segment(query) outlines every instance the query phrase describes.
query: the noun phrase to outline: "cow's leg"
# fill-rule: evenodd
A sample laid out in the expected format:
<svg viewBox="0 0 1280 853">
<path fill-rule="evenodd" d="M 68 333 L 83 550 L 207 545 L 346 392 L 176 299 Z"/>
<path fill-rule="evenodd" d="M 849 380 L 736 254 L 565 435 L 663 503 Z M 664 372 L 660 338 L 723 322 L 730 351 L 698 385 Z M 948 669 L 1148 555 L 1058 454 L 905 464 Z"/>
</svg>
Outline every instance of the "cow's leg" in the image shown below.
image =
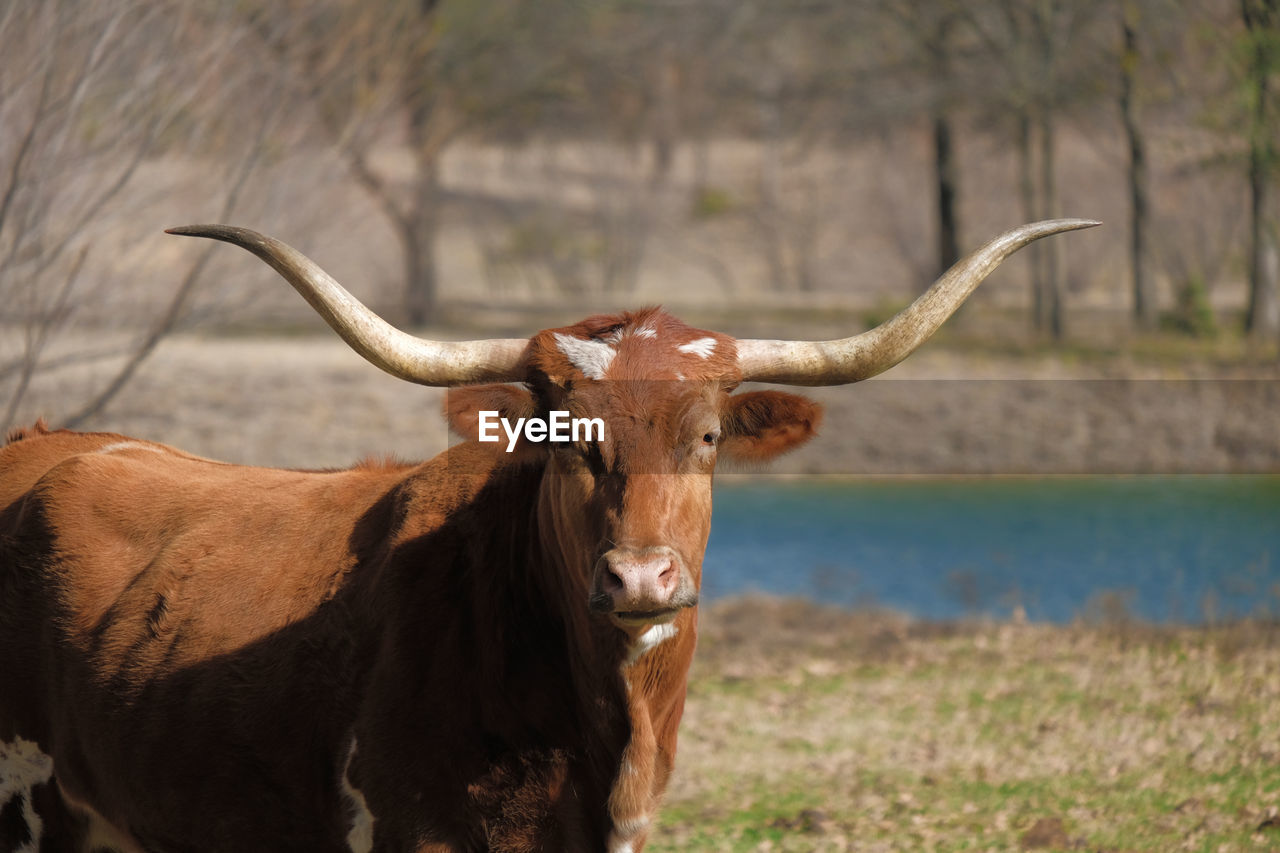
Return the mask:
<svg viewBox="0 0 1280 853">
<path fill-rule="evenodd" d="M 86 846 L 89 834 L 86 820 L 69 809 L 61 794 L 56 779 L 52 779 L 47 783 L 37 786 L 33 792 L 33 802 L 43 824 L 43 830 L 37 853 L 97 853 Z"/>
<path fill-rule="evenodd" d="M 67 828 L 67 836 L 70 846 L 65 849 L 79 853 L 143 853 L 143 847 L 127 832 L 120 829 L 104 818 L 92 807 L 69 794 L 63 786 L 55 782 L 51 796 L 56 802 L 50 804 L 50 808 L 66 818 L 62 821 Z M 41 848 L 40 853 L 62 853 L 63 847 L 47 849 Z"/>
<path fill-rule="evenodd" d="M 55 775 L 53 760 L 31 741 L 16 737 L 0 742 L 0 853 L 140 853 L 141 847 L 129 835 L 115 828 L 90 807 L 66 795 Z"/>
<path fill-rule="evenodd" d="M 53 761 L 34 743 L 18 737 L 0 743 L 0 853 L 34 853 L 47 848 L 45 844 L 46 826 L 45 816 L 39 808 L 47 798 L 47 790 L 52 788 Z"/>
</svg>

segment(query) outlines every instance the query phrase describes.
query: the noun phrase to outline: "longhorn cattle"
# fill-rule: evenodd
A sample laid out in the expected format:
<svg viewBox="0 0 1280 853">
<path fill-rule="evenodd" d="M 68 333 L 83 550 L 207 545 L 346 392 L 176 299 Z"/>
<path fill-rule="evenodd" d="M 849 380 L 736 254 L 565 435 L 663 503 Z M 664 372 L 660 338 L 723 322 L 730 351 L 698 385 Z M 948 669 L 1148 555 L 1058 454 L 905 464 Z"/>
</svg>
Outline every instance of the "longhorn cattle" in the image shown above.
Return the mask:
<svg viewBox="0 0 1280 853">
<path fill-rule="evenodd" d="M 263 258 L 292 283 L 354 348 L 379 367 L 412 382 L 450 386 L 445 416 L 466 441 L 423 464 L 368 463 L 342 472 L 263 470 L 214 462 L 144 440 L 33 427 L 15 430 L 0 454 L 0 851 L 639 851 L 672 770 L 695 634 L 701 564 L 710 526 L 712 474 L 718 458 L 771 459 L 814 436 L 820 409 L 803 397 L 770 390 L 731 394 L 743 380 L 806 385 L 849 383 L 885 370 L 920 344 L 1004 257 L 1036 238 L 1094 223 L 1061 219 L 1012 230 L 962 261 L 905 312 L 877 329 L 837 342 L 751 341 L 690 327 L 658 309 L 588 319 L 522 340 L 435 342 L 408 337 L 378 319 L 304 256 L 262 234 L 218 225 L 175 230 L 239 244 Z M 553 411 L 600 420 L 604 431 L 561 442 L 476 440 L 480 417 L 547 418 Z"/>
</svg>

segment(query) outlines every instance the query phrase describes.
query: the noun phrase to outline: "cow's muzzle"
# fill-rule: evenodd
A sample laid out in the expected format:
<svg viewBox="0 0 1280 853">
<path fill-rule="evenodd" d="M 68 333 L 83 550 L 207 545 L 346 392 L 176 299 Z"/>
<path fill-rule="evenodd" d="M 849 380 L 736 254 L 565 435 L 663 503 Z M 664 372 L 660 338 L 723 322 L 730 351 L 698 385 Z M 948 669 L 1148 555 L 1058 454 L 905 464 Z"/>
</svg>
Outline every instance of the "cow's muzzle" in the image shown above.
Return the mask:
<svg viewBox="0 0 1280 853">
<path fill-rule="evenodd" d="M 604 554 L 596 566 L 589 603 L 592 612 L 608 615 L 624 623 L 649 624 L 670 621 L 682 609 L 696 605 L 698 596 L 683 562 L 674 549 L 666 546 L 639 548 L 615 548 Z"/>
</svg>

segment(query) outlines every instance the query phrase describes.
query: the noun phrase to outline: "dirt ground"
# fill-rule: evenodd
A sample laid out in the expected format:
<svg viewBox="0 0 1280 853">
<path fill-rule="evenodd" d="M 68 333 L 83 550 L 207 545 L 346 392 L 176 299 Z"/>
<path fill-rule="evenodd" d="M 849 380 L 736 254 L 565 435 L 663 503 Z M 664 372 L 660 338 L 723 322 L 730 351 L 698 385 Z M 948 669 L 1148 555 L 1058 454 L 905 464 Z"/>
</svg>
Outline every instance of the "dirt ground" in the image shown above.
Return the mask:
<svg viewBox="0 0 1280 853">
<path fill-rule="evenodd" d="M 1280 472 L 1280 368 L 1223 369 L 1177 363 L 1155 366 L 1119 361 L 1085 362 L 1060 354 L 1013 357 L 931 345 L 880 378 L 851 387 L 802 390 L 822 402 L 827 410 L 819 439 L 767 469 L 777 474 L 880 475 Z M 408 459 L 427 458 L 448 446 L 441 416 L 443 391 L 407 385 L 372 368 L 332 336 L 289 336 L 180 336 L 165 340 L 124 392 L 86 427 L 150 438 L 214 458 L 250 464 L 308 468 L 344 466 L 368 456 L 394 455 Z M 57 423 L 111 373 L 111 362 L 46 374 L 26 398 L 16 424 L 44 416 Z"/>
</svg>

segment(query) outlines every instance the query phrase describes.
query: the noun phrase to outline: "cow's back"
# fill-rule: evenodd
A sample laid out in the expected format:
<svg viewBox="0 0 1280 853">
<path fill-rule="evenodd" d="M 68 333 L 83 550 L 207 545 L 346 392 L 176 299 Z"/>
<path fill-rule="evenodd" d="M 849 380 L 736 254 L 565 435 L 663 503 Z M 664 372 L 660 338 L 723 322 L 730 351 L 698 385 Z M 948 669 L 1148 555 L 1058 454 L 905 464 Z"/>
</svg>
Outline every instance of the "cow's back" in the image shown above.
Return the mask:
<svg viewBox="0 0 1280 853">
<path fill-rule="evenodd" d="M 5 445 L 0 448 L 0 510 L 11 505 L 25 494 L 47 473 L 62 462 L 79 454 L 121 451 L 146 448 L 154 452 L 166 452 L 181 456 L 186 455 L 165 446 L 109 433 L 80 433 L 67 430 L 50 431 L 42 421 L 32 426 L 10 431 Z"/>
<path fill-rule="evenodd" d="M 242 648 L 310 617 L 322 603 L 332 599 L 358 561 L 355 531 L 363 516 L 396 486 L 402 469 L 373 467 L 323 473 L 234 466 L 191 456 L 161 445 L 104 434 L 81 434 L 59 431 L 23 437 L 0 450 L 0 660 L 10 657 L 7 640 L 25 646 L 36 633 L 57 630 L 50 642 L 88 657 L 99 678 L 113 676 L 112 692 L 140 688 L 155 675 Z"/>
<path fill-rule="evenodd" d="M 378 505 L 395 490 L 403 468 L 374 466 L 329 474 L 249 468 L 205 460 L 156 444 L 105 434 L 81 434 L 33 429 L 0 449 L 0 744 L 31 743 L 52 757 L 58 781 L 69 796 L 91 799 L 107 814 L 127 807 L 159 832 L 183 832 L 168 819 L 200 812 L 199 804 L 165 798 L 197 792 L 264 825 L 318 812 L 331 814 L 336 826 L 296 825 L 298 849 L 321 849 L 345 821 L 338 785 L 341 736 L 351 723 L 341 693 L 352 688 L 358 638 L 336 628 L 351 608 L 361 541 L 381 539 L 356 529 L 379 521 Z M 187 779 L 190 768 L 205 765 L 210 751 L 220 751 L 227 776 Z M 289 723 L 297 707 L 327 708 L 303 733 Z M 260 790 L 233 775 L 252 765 Z M 269 758 L 253 747 L 275 744 Z M 289 786 L 299 776 L 311 782 Z"/>
<path fill-rule="evenodd" d="M 39 511 L 32 493 L 38 483 L 56 467 L 78 456 L 134 442 L 114 434 L 50 431 L 42 421 L 31 427 L 11 431 L 4 447 L 0 449 L 0 676 L 4 683 L 0 701 L 0 742 L 10 741 L 18 718 L 31 718 L 35 724 L 47 716 L 37 702 L 45 692 L 37 677 L 43 670 L 38 650 L 48 638 L 50 604 L 44 593 L 49 589 L 44 567 L 48 565 L 47 543 L 33 526 L 33 513 Z M 20 725 L 19 731 L 28 731 L 32 726 Z"/>
</svg>

